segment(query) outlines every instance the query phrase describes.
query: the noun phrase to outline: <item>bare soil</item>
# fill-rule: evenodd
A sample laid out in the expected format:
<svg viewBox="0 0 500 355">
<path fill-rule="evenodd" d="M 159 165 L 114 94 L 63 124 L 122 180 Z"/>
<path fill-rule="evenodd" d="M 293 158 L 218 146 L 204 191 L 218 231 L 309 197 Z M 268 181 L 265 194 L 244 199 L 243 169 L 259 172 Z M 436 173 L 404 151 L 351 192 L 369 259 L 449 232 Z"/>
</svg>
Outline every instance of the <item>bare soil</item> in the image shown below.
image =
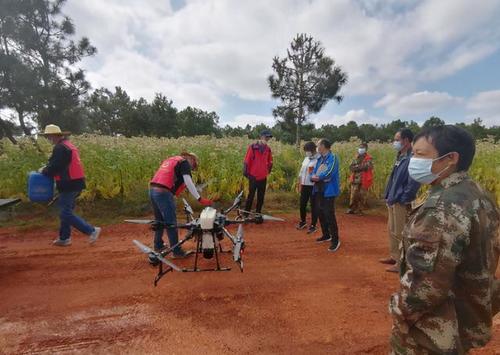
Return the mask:
<svg viewBox="0 0 500 355">
<path fill-rule="evenodd" d="M 313 242 L 320 232 L 310 237 L 303 231 L 295 231 L 296 216 L 287 216 L 288 222 L 246 226 L 245 270 L 242 274 L 227 254 L 223 256 L 223 265 L 234 267 L 230 272 L 172 273 L 165 276 L 156 288 L 152 285 L 156 270 L 148 265 L 144 254 L 139 253 L 132 242 L 134 238 L 151 245 L 151 233 L 145 226 L 121 224 L 104 227 L 102 236 L 96 245 L 90 246 L 83 235 L 74 233 L 72 247 L 62 248 L 50 246 L 57 232 L 47 229 L 35 230 L 0 228 L 0 353 L 50 354 L 54 353 L 131 354 L 145 353 L 194 354 L 256 353 L 309 354 L 331 353 L 338 354 L 387 354 L 391 320 L 387 310 L 389 295 L 398 289 L 398 275 L 385 272 L 378 259 L 388 254 L 385 217 L 338 215 L 342 245 L 336 254 L 327 252 L 328 245 Z M 500 319 L 495 319 L 493 339 L 482 354 L 500 353 Z M 189 266 L 193 259 L 181 261 L 182 266 Z"/>
</svg>

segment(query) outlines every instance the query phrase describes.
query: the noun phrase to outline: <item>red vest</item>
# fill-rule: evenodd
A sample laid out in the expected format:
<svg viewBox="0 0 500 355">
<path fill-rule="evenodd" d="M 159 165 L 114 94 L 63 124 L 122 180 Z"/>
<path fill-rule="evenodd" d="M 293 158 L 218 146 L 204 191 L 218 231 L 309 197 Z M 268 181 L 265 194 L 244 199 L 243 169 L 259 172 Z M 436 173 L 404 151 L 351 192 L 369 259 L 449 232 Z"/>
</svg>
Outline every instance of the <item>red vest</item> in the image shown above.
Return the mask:
<svg viewBox="0 0 500 355">
<path fill-rule="evenodd" d="M 85 177 L 84 172 L 83 166 L 81 162 L 78 149 L 68 140 L 64 140 L 59 143 L 64 145 L 71 150 L 71 160 L 68 169 L 69 179 L 72 180 L 82 179 Z M 57 182 L 61 180 L 61 175 L 55 175 L 54 178 Z"/>
<path fill-rule="evenodd" d="M 153 178 L 150 182 L 161 185 L 167 187 L 171 192 L 175 185 L 176 174 L 175 173 L 175 169 L 178 164 L 186 159 L 178 155 L 167 159 L 163 161 L 160 167 L 155 174 Z M 175 192 L 174 192 L 177 197 L 184 191 L 186 187 L 183 182 Z"/>
<path fill-rule="evenodd" d="M 368 189 L 372 186 L 373 180 L 373 169 L 369 169 L 369 170 L 361 172 L 361 185 L 364 189 Z M 367 152 L 362 162 L 366 162 L 372 159 L 372 158 Z M 352 173 L 349 180 L 352 182 L 354 181 L 354 173 Z"/>
</svg>

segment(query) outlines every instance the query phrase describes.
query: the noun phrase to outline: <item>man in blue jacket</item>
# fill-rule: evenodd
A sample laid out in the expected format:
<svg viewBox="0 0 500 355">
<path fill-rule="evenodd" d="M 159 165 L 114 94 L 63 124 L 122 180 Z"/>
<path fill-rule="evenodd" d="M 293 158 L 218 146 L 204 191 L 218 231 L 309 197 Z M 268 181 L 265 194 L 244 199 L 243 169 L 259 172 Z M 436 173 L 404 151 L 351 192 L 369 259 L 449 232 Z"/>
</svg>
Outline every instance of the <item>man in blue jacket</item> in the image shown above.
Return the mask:
<svg viewBox="0 0 500 355">
<path fill-rule="evenodd" d="M 397 153 L 397 157 L 385 191 L 385 198 L 388 209 L 388 226 L 390 246 L 390 257 L 385 259 L 380 259 L 380 263 L 392 265 L 385 271 L 399 273 L 399 266 L 396 264 L 400 254 L 399 247 L 402 237 L 403 228 L 406 224 L 412 201 L 415 200 L 420 184 L 409 177 L 408 167 L 412 153 L 413 132 L 407 128 L 403 128 L 397 131 L 394 138 L 393 146 Z"/>
<path fill-rule="evenodd" d="M 313 194 L 315 195 L 316 209 L 318 213 L 322 231 L 322 236 L 316 240 L 318 243 L 332 241 L 328 250 L 334 252 L 338 250 L 340 246 L 338 227 L 335 214 L 335 198 L 340 194 L 339 173 L 339 161 L 336 155 L 331 152 L 331 143 L 326 139 L 321 139 L 318 143 L 318 152 L 320 156 L 311 177 L 311 181 L 314 181 Z"/>
</svg>

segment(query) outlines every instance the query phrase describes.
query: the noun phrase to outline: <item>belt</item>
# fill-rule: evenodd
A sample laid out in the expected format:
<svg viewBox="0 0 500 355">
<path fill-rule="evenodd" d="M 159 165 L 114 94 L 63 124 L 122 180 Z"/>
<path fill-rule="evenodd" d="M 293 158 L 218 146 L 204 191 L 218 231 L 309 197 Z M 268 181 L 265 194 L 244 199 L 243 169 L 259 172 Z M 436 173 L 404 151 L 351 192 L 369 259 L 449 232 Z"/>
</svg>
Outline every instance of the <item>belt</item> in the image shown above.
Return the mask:
<svg viewBox="0 0 500 355">
<path fill-rule="evenodd" d="M 153 183 L 151 183 L 150 186 L 151 189 L 165 191 L 172 192 L 171 189 L 170 189 L 165 186 L 159 184 Z"/>
</svg>

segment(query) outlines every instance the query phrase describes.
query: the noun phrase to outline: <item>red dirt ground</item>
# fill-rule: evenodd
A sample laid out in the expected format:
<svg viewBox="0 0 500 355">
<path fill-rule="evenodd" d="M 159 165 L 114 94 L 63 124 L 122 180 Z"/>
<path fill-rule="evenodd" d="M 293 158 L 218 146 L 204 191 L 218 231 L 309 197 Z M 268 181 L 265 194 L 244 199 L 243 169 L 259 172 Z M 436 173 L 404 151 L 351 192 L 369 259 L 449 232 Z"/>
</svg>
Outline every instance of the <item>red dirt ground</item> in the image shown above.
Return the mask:
<svg viewBox="0 0 500 355">
<path fill-rule="evenodd" d="M 397 275 L 384 272 L 384 266 L 376 261 L 387 254 L 385 219 L 379 216 L 353 216 L 339 215 L 342 248 L 335 254 L 326 252 L 327 244 L 315 244 L 312 237 L 294 229 L 295 217 L 289 217 L 287 222 L 245 227 L 246 234 L 245 272 L 241 274 L 228 255 L 224 256 L 224 264 L 232 266 L 233 271 L 214 273 L 178 273 L 166 275 L 155 289 L 152 283 L 155 273 L 132 243 L 134 237 L 150 245 L 151 236 L 146 226 L 117 224 L 105 227 L 97 245 L 89 246 L 82 235 L 75 235 L 70 248 L 57 248 L 50 245 L 55 233 L 49 230 L 23 232 L 10 228 L 0 229 L 0 352 L 33 354 L 76 353 L 108 354 L 113 353 L 167 353 L 174 354 L 268 353 L 305 354 L 330 353 L 341 354 L 388 354 L 388 339 L 391 323 L 387 310 L 388 298 L 398 287 Z M 494 339 L 481 354 L 500 353 L 500 319 L 495 319 Z"/>
</svg>

